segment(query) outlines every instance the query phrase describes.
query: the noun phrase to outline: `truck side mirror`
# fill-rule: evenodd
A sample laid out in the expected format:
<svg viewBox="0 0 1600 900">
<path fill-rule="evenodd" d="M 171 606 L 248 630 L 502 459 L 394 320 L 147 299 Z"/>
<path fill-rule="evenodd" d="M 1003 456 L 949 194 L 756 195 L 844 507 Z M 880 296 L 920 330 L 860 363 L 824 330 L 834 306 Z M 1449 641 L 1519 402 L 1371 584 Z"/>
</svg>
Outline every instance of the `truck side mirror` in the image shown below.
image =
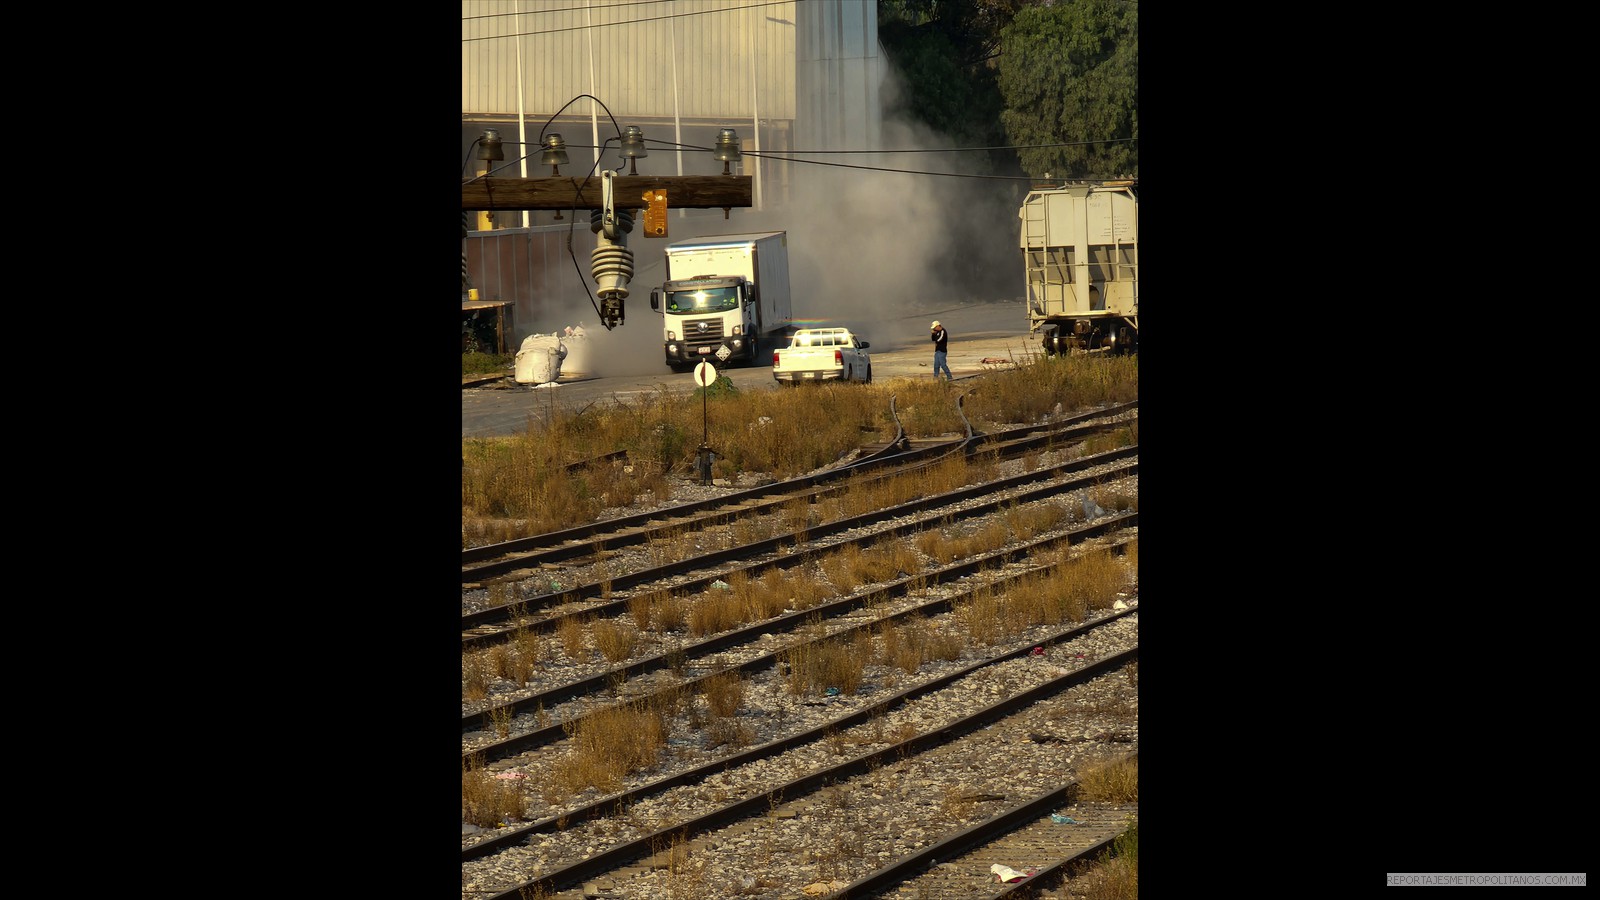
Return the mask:
<svg viewBox="0 0 1600 900">
<path fill-rule="evenodd" d="M 747 283 L 748 290 L 746 298 L 746 303 L 753 303 L 758 301 L 759 297 L 759 286 L 753 283 Z"/>
<path fill-rule="evenodd" d="M 859 341 L 859 349 L 867 349 L 870 347 L 870 343 L 866 341 Z"/>
<path fill-rule="evenodd" d="M 650 305 L 652 310 L 659 311 L 660 295 L 660 288 L 652 289 L 650 297 Z"/>
</svg>

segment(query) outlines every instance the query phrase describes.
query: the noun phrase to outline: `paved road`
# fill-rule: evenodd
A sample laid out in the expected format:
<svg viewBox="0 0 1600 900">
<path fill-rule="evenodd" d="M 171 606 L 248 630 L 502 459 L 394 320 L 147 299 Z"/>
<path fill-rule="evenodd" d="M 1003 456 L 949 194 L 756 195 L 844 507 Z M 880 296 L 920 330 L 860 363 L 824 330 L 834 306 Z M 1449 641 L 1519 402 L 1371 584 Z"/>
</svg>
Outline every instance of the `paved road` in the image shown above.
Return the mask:
<svg viewBox="0 0 1600 900">
<path fill-rule="evenodd" d="M 1038 335 L 1027 335 L 1025 313 L 1020 300 L 977 303 L 918 311 L 860 332 L 869 343 L 875 384 L 895 378 L 931 378 L 932 344 L 927 335 L 931 321 L 938 318 L 950 332 L 949 364 L 958 381 L 984 371 L 983 359 L 1021 359 L 1040 352 Z M 692 372 L 672 373 L 663 360 L 658 374 L 563 378 L 553 387 L 522 386 L 509 377 L 484 385 L 462 389 L 462 437 L 485 437 L 518 434 L 548 419 L 557 409 L 569 413 L 612 398 L 626 399 L 663 390 L 688 393 L 696 388 Z M 741 391 L 781 389 L 772 377 L 770 365 L 750 367 L 717 367 L 719 374 L 726 374 Z M 653 319 L 642 317 L 640 323 L 654 326 Z"/>
</svg>

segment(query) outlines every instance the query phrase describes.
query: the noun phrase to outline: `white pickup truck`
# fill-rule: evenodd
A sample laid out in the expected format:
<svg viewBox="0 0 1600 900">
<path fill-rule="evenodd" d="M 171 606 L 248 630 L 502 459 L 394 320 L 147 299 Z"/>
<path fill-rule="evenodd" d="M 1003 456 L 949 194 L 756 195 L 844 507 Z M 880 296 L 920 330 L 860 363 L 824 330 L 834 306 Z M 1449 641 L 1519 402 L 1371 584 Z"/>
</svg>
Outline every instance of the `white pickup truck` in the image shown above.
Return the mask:
<svg viewBox="0 0 1600 900">
<path fill-rule="evenodd" d="M 790 384 L 835 380 L 870 383 L 872 379 L 871 359 L 868 353 L 869 343 L 859 339 L 846 327 L 802 329 L 794 333 L 788 346 L 773 351 L 773 377 L 777 382 Z"/>
</svg>

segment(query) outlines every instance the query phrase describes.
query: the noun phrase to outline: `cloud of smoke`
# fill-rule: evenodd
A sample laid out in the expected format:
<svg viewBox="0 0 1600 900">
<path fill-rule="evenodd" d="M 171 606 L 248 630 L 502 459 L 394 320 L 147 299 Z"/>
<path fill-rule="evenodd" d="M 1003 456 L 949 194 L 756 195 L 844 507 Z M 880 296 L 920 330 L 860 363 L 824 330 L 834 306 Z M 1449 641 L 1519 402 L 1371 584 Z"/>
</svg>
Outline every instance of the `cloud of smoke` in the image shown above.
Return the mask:
<svg viewBox="0 0 1600 900">
<path fill-rule="evenodd" d="M 802 147 L 793 157 L 832 164 L 766 161 L 769 172 L 785 166 L 788 175 L 787 198 L 775 197 L 777 185 L 768 186 L 762 209 L 707 210 L 669 211 L 667 239 L 645 238 L 638 224 L 627 240 L 635 261 L 623 323 L 609 331 L 600 324 L 589 256 L 595 245 L 586 214 L 563 229 L 540 227 L 545 281 L 538 321 L 517 321 L 519 332 L 547 334 L 582 325 L 588 346 L 581 357 L 588 374 L 597 376 L 666 375 L 661 315 L 649 308 L 650 289 L 666 280 L 664 252 L 669 242 L 712 235 L 782 230 L 788 232 L 793 309 L 796 319 L 823 320 L 853 328 L 881 351 L 925 345 L 928 321 L 942 311 L 998 300 L 1015 300 L 1016 317 L 995 326 L 1024 328 L 1022 263 L 1018 243 L 1017 209 L 1027 188 L 1020 182 L 983 176 L 984 154 L 974 152 L 834 153 L 806 156 Z M 954 146 L 948 138 L 920 125 L 891 119 L 882 122 L 880 146 L 892 150 L 946 150 Z M 890 107 L 900 90 L 890 76 L 881 87 Z M 549 213 L 541 213 L 536 225 L 550 225 Z M 745 172 L 753 172 L 754 158 L 746 161 Z"/>
</svg>

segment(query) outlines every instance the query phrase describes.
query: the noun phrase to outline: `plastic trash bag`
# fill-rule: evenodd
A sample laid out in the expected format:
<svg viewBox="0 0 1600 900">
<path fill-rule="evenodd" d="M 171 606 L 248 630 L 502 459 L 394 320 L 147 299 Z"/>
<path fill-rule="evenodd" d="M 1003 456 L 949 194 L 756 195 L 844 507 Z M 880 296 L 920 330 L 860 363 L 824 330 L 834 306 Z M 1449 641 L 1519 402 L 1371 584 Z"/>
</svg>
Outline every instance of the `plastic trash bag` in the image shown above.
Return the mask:
<svg viewBox="0 0 1600 900">
<path fill-rule="evenodd" d="M 990 871 L 995 874 L 1000 883 L 1011 883 L 1023 880 L 1035 874 L 1036 870 L 1031 868 L 1024 872 L 1019 872 L 1005 865 L 996 863 L 990 867 Z"/>
</svg>

